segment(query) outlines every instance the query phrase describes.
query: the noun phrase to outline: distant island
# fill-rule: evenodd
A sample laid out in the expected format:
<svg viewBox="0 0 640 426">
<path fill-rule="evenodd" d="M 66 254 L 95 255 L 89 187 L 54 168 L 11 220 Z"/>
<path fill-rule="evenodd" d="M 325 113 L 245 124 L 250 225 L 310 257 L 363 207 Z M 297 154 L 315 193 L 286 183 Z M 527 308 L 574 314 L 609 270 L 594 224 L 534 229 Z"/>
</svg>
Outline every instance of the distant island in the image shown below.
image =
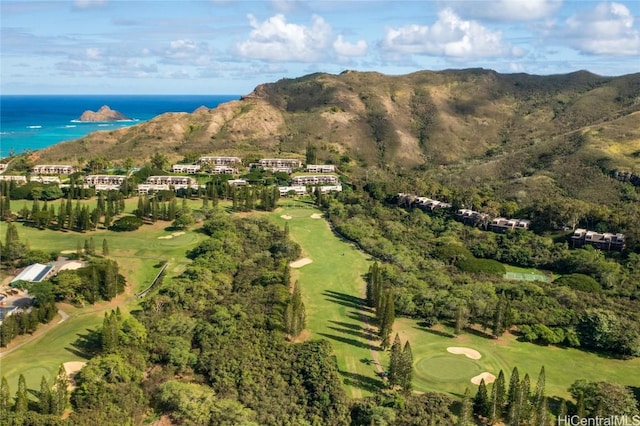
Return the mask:
<svg viewBox="0 0 640 426">
<path fill-rule="evenodd" d="M 111 121 L 132 120 L 121 113 L 117 111 L 113 110 L 108 106 L 104 105 L 96 112 L 90 110 L 84 111 L 78 120 L 84 122 L 102 122 Z"/>
</svg>

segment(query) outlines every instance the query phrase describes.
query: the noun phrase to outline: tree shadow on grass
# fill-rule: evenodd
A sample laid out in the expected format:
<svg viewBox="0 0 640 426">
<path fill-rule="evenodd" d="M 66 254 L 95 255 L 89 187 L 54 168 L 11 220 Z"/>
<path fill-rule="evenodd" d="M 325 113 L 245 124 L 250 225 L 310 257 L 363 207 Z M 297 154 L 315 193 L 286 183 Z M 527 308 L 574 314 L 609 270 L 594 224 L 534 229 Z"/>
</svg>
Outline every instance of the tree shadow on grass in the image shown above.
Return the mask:
<svg viewBox="0 0 640 426">
<path fill-rule="evenodd" d="M 364 340 L 370 340 L 370 334 L 365 332 L 355 330 L 346 328 L 342 328 L 334 327 L 329 326 L 328 328 L 337 332 L 351 335 L 360 338 Z"/>
<path fill-rule="evenodd" d="M 354 330 L 362 330 L 363 328 L 361 325 L 357 324 L 344 322 L 332 320 L 329 320 L 329 322 L 345 328 L 348 328 Z"/>
<path fill-rule="evenodd" d="M 332 303 L 340 305 L 348 308 L 359 309 L 360 306 L 353 303 L 330 297 L 328 297 L 324 299 Z"/>
<path fill-rule="evenodd" d="M 371 311 L 371 308 L 366 305 L 366 300 L 362 298 L 347 294 L 330 290 L 324 290 L 323 295 L 348 303 L 352 304 L 354 308 L 362 309 L 363 310 L 369 312 Z"/>
<path fill-rule="evenodd" d="M 383 387 L 383 383 L 379 380 L 356 373 L 349 372 L 343 371 L 338 371 L 343 378 L 344 384 L 350 386 L 364 390 L 375 394 Z"/>
<path fill-rule="evenodd" d="M 370 350 L 378 351 L 380 350 L 377 346 L 370 344 L 362 342 L 358 340 L 346 337 L 331 334 L 323 333 L 317 333 L 320 335 L 329 339 L 341 342 L 352 346 Z"/>
<path fill-rule="evenodd" d="M 77 356 L 88 359 L 100 352 L 101 348 L 101 336 L 99 331 L 92 329 L 86 329 L 87 334 L 77 334 L 78 338 L 71 344 L 71 347 L 66 347 L 65 349 Z"/>
<path fill-rule="evenodd" d="M 416 329 L 438 336 L 448 338 L 453 338 L 456 336 L 453 334 L 449 333 L 445 331 L 437 330 L 431 328 L 419 327 L 413 327 Z"/>
<path fill-rule="evenodd" d="M 360 322 L 365 322 L 365 321 L 370 324 L 375 324 L 376 320 L 374 316 L 373 315 L 369 315 L 366 313 L 358 311 L 352 311 L 347 314 L 348 319 L 349 318 Z"/>
</svg>

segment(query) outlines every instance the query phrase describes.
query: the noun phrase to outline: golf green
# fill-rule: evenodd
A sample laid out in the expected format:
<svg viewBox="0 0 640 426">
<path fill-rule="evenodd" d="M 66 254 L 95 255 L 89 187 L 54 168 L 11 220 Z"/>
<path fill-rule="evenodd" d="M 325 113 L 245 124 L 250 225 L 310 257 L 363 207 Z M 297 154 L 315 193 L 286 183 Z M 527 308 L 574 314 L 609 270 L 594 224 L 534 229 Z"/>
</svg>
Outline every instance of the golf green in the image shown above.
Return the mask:
<svg viewBox="0 0 640 426">
<path fill-rule="evenodd" d="M 440 355 L 436 355 L 419 359 L 415 364 L 415 374 L 421 378 L 436 383 L 469 380 L 483 371 L 478 363 L 461 355 L 455 355 L 444 354 Z"/>
</svg>

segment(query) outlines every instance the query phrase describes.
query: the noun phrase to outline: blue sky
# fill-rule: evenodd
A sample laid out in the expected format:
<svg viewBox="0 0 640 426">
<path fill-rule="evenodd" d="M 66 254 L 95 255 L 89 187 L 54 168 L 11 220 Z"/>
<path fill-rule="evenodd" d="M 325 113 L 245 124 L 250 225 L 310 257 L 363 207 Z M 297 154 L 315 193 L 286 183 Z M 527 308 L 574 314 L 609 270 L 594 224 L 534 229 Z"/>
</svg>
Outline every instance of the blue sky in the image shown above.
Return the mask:
<svg viewBox="0 0 640 426">
<path fill-rule="evenodd" d="M 603 75 L 621 75 L 640 71 L 640 0 L 604 1 L 532 0 L 408 1 L 244 0 L 160 1 L 137 0 L 0 1 L 1 31 L 1 94 L 248 94 L 259 84 L 316 72 L 338 73 L 347 69 L 395 74 L 452 68 L 484 67 L 507 73 L 555 74 L 584 69 Z"/>
</svg>

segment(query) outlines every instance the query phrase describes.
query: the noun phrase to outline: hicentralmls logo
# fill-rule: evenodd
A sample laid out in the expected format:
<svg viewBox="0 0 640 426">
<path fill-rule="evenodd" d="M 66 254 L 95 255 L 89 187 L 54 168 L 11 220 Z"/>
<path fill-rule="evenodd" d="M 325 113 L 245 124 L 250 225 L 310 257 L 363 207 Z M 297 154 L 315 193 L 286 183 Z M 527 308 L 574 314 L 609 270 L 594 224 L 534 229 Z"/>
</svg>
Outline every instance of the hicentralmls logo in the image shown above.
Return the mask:
<svg viewBox="0 0 640 426">
<path fill-rule="evenodd" d="M 640 426 L 640 415 L 636 415 L 632 416 L 624 415 L 617 416 L 599 417 L 584 418 L 576 415 L 572 416 L 563 416 L 557 418 L 557 425 L 560 426 Z"/>
</svg>

